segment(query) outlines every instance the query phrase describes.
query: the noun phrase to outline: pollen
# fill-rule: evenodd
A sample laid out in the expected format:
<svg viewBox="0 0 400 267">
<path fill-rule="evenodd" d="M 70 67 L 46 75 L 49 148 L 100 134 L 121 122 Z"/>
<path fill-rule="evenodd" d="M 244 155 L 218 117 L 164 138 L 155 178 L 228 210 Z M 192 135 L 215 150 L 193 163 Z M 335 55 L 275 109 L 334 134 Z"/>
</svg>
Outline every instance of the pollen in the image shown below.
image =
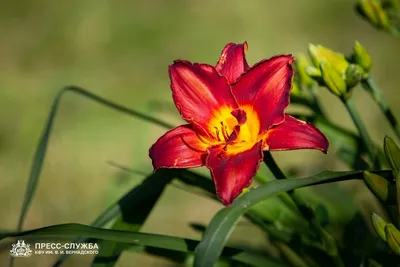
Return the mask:
<svg viewBox="0 0 400 267">
<path fill-rule="evenodd" d="M 260 130 L 260 123 L 258 115 L 252 108 L 251 106 L 244 106 L 239 108 L 241 110 L 234 110 L 230 107 L 223 107 L 214 113 L 212 118 L 209 123 L 209 131 L 213 136 L 212 140 L 205 140 L 208 144 L 213 146 L 217 145 L 221 145 L 226 152 L 236 154 L 251 148 L 256 143 L 260 140 L 259 132 Z"/>
</svg>

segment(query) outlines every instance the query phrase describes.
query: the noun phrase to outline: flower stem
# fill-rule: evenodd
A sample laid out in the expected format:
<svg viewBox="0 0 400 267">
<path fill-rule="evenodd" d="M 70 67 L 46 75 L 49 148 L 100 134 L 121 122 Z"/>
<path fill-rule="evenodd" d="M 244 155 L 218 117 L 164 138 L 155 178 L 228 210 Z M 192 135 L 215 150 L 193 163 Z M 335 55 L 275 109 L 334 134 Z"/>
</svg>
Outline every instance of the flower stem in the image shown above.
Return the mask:
<svg viewBox="0 0 400 267">
<path fill-rule="evenodd" d="M 286 177 L 285 175 L 277 164 L 272 155 L 269 151 L 265 151 L 263 160 L 264 162 L 272 172 L 276 179 L 280 180 L 281 179 L 286 179 Z"/>
<path fill-rule="evenodd" d="M 373 163 L 374 168 L 380 169 L 380 164 L 379 160 L 377 156 L 377 152 L 369 136 L 365 126 L 361 119 L 361 118 L 351 98 L 349 98 L 343 101 L 344 104 L 359 132 L 361 139 L 365 146 L 372 163 Z"/>
<path fill-rule="evenodd" d="M 335 246 L 336 252 L 330 255 L 333 259 L 337 267 L 344 267 L 344 264 L 340 256 L 337 251 L 337 246 L 336 242 L 329 233 L 324 230 L 315 219 L 314 211 L 307 205 L 303 198 L 296 194 L 294 190 L 292 190 L 287 192 L 295 204 L 297 205 L 298 209 L 305 219 L 307 219 L 314 230 L 316 234 L 318 234 L 320 238 L 322 243 L 326 246 L 327 245 L 330 247 Z M 276 162 L 269 151 L 265 151 L 263 160 L 272 173 L 276 179 L 287 179 L 286 175 L 285 175 Z"/>
<path fill-rule="evenodd" d="M 375 101 L 379 106 L 381 110 L 390 124 L 398 138 L 400 138 L 400 125 L 399 125 L 390 108 L 388 103 L 383 94 L 382 91 L 377 88 L 372 78 L 373 77 L 369 77 L 361 83 L 364 89 L 370 93 Z"/>
<path fill-rule="evenodd" d="M 324 115 L 324 113 L 320 105 L 316 96 L 317 95 L 312 94 L 311 96 L 301 96 L 291 95 L 291 102 L 294 103 L 300 104 L 308 107 L 314 112 L 317 114 L 322 115 Z"/>
<path fill-rule="evenodd" d="M 325 116 L 325 113 L 322 108 L 318 100 L 317 93 L 317 87 L 315 86 L 313 86 L 310 88 L 310 92 L 312 97 L 312 107 L 313 111 L 317 113 L 318 115 L 322 115 Z"/>
</svg>

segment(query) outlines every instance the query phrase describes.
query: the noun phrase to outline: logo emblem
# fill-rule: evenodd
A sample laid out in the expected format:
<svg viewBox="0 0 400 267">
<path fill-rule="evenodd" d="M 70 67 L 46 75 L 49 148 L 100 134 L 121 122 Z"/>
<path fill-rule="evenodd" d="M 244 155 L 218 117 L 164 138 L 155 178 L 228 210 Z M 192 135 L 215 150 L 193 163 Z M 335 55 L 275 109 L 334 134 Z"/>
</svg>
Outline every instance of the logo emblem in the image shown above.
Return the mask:
<svg viewBox="0 0 400 267">
<path fill-rule="evenodd" d="M 24 240 L 19 240 L 18 239 L 17 244 L 12 244 L 12 248 L 10 251 L 11 256 L 16 257 L 29 257 L 32 255 L 32 251 L 29 244 L 26 244 Z"/>
</svg>

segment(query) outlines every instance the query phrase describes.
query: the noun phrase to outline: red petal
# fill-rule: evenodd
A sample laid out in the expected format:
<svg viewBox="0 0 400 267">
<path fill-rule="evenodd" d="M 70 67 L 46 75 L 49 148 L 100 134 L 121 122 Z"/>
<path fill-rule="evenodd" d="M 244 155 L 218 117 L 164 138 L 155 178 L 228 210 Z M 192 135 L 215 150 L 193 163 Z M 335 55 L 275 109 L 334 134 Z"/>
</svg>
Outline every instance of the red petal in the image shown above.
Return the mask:
<svg viewBox="0 0 400 267">
<path fill-rule="evenodd" d="M 216 65 L 216 69 L 221 75 L 225 76 L 230 84 L 234 83 L 239 77 L 242 74 L 249 69 L 249 67 L 246 61 L 245 54 L 247 50 L 247 43 L 245 42 L 242 44 L 228 43 L 224 48 L 221 54 L 218 62 Z"/>
<path fill-rule="evenodd" d="M 321 132 L 315 127 L 309 123 L 299 120 L 285 113 L 285 120 L 280 124 L 272 128 L 267 132 L 267 136 L 266 143 L 271 151 L 278 150 L 312 149 L 317 149 L 322 151 L 326 153 L 329 143 L 327 139 L 322 132 Z"/>
<path fill-rule="evenodd" d="M 289 104 L 289 97 L 294 71 L 292 65 L 294 58 L 290 55 L 280 55 L 267 60 L 259 62 L 248 71 L 240 77 L 236 84 L 232 85 L 232 90 L 240 107 L 241 106 L 250 105 L 257 112 L 260 120 L 260 133 L 263 133 L 273 125 L 279 124 L 284 118 L 284 111 Z"/>
<path fill-rule="evenodd" d="M 206 155 L 206 147 L 200 140 L 190 125 L 182 125 L 170 130 L 157 140 L 149 150 L 149 155 L 152 160 L 152 163 L 155 170 L 162 168 L 189 168 L 203 166 L 204 164 L 204 159 Z"/>
<path fill-rule="evenodd" d="M 211 118 L 221 107 L 226 106 L 232 107 L 234 109 L 238 107 L 225 77 L 219 75 L 213 66 L 202 64 L 193 64 L 187 61 L 176 61 L 170 66 L 169 71 L 171 82 L 171 88 L 173 92 L 173 98 L 176 106 L 183 118 L 189 123 L 193 123 L 201 129 L 207 129 L 207 123 Z"/>
<path fill-rule="evenodd" d="M 221 199 L 224 205 L 229 205 L 242 191 L 246 187 L 250 186 L 253 177 L 256 173 L 263 158 L 262 147 L 262 142 L 259 142 L 250 149 L 239 154 L 233 155 L 226 154 L 224 150 L 219 147 L 215 147 L 208 150 L 209 154 L 206 160 L 206 166 L 210 169 L 213 180 L 215 184 L 218 197 Z"/>
</svg>

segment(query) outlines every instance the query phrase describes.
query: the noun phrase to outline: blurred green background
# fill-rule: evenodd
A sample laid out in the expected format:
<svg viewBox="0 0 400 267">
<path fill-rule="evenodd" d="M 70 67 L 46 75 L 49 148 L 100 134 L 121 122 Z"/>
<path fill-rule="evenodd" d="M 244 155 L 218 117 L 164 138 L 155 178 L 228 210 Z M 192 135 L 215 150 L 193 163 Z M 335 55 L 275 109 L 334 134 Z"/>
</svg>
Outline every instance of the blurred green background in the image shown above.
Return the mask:
<svg viewBox="0 0 400 267">
<path fill-rule="evenodd" d="M 400 42 L 390 35 L 377 31 L 357 16 L 353 10 L 354 1 L 345 0 L 322 1 L 318 0 L 244 1 L 237 0 L 169 1 L 154 0 L 138 1 L 73 0 L 69 1 L 22 0 L 18 1 L 1 1 L 0 16 L 0 167 L 1 182 L 0 193 L 1 228 L 14 229 L 17 223 L 33 154 L 55 95 L 65 85 L 78 85 L 106 98 L 178 125 L 182 122 L 172 103 L 167 67 L 176 59 L 215 64 L 224 45 L 229 42 L 249 42 L 247 57 L 250 64 L 276 54 L 306 52 L 308 43 L 321 44 L 334 50 L 349 53 L 355 40 L 359 40 L 371 53 L 373 60 L 373 74 L 379 87 L 383 90 L 395 113 L 400 115 L 398 86 L 400 54 Z M 36 195 L 25 224 L 25 229 L 60 223 L 74 222 L 88 224 L 106 207 L 139 182 L 142 177 L 128 174 L 110 165 L 110 161 L 147 172 L 152 170 L 147 150 L 165 130 L 106 108 L 81 97 L 67 94 L 58 113 L 45 164 Z M 222 206 L 217 203 L 169 186 L 142 231 L 182 236 L 199 239 L 201 235 L 188 227 L 188 222 L 208 223 L 211 217 Z M 333 152 L 324 157 L 318 150 L 275 153 L 277 159 L 286 169 L 293 168 L 305 175 L 324 169 L 345 170 L 346 166 L 336 160 Z M 385 134 L 392 135 L 391 129 L 369 96 L 358 87 L 354 93 L 355 101 L 374 140 L 381 144 Z M 322 101 L 332 120 L 350 129 L 355 130 L 342 104 L 321 87 Z M 125 252 L 116 266 L 172 266 L 163 260 Z M 55 260 L 49 255 L 16 260 L 16 266 L 47 266 Z M 369 196 L 359 182 L 347 183 L 346 190 L 354 195 L 361 207 Z M 246 244 L 264 244 L 257 231 L 241 226 L 239 231 L 252 231 L 245 236 L 238 234 L 234 238 Z M 90 263 L 91 256 L 72 256 L 65 266 L 79 266 Z M 1 250 L 0 266 L 8 262 L 9 247 Z"/>
</svg>

